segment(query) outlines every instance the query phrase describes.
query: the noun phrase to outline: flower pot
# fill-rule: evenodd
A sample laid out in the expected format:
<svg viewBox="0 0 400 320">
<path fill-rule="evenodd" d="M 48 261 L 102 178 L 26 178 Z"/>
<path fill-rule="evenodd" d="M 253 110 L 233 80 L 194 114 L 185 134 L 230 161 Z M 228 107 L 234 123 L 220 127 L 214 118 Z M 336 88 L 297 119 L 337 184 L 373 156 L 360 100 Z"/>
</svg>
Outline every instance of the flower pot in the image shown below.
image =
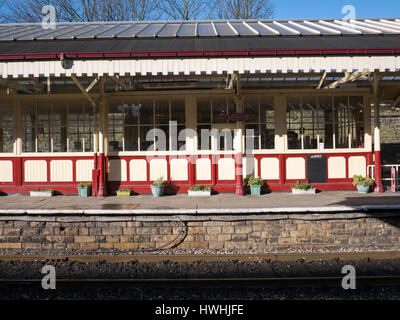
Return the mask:
<svg viewBox="0 0 400 320">
<path fill-rule="evenodd" d="M 307 194 L 316 194 L 316 188 L 311 188 L 307 190 L 298 189 L 294 188 L 292 188 L 292 194 L 300 195 Z"/>
<path fill-rule="evenodd" d="M 30 196 L 33 197 L 52 197 L 53 195 L 53 190 L 49 190 L 51 191 L 30 191 Z"/>
<path fill-rule="evenodd" d="M 361 185 L 357 185 L 357 187 L 358 193 L 363 194 L 368 194 L 370 190 L 371 186 L 369 185 L 365 186 Z"/>
<path fill-rule="evenodd" d="M 130 196 L 131 194 L 131 190 L 117 190 L 116 192 L 117 196 Z"/>
<path fill-rule="evenodd" d="M 199 191 L 189 190 L 188 192 L 188 196 L 191 197 L 204 197 L 211 196 L 211 190 L 203 190 Z"/>
<path fill-rule="evenodd" d="M 259 195 L 257 196 L 261 195 L 261 190 L 262 186 L 258 185 L 250 185 L 250 189 L 251 195 Z"/>
<path fill-rule="evenodd" d="M 78 193 L 79 197 L 87 197 L 91 196 L 91 187 L 78 187 Z"/>
<path fill-rule="evenodd" d="M 160 197 L 164 194 L 164 190 L 165 186 L 164 185 L 160 186 L 157 186 L 151 185 L 151 190 L 154 197 Z"/>
</svg>

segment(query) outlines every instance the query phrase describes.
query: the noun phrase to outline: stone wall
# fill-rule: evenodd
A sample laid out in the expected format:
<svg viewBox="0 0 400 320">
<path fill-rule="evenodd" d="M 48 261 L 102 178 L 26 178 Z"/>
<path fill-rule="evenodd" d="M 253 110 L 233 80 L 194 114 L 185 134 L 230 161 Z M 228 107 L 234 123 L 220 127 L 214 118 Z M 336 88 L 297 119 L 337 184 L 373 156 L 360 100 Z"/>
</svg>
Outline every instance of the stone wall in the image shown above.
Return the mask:
<svg viewBox="0 0 400 320">
<path fill-rule="evenodd" d="M 14 248 L 19 249 L 49 249 L 94 250 L 105 249 L 128 250 L 164 248 L 175 247 L 185 249 L 191 248 L 202 249 L 272 249 L 324 247 L 343 248 L 355 246 L 368 248 L 372 247 L 393 248 L 400 246 L 400 217 L 393 217 L 365 214 L 310 215 L 304 216 L 291 216 L 263 215 L 259 217 L 226 217 L 213 221 L 192 221 L 197 220 L 208 220 L 209 218 L 187 217 L 187 221 L 180 221 L 170 217 L 161 218 L 160 221 L 133 221 L 141 218 L 123 217 L 114 218 L 102 217 L 75 217 L 71 218 L 55 217 L 0 217 L 0 249 Z M 242 221 L 222 221 L 236 219 Z"/>
</svg>

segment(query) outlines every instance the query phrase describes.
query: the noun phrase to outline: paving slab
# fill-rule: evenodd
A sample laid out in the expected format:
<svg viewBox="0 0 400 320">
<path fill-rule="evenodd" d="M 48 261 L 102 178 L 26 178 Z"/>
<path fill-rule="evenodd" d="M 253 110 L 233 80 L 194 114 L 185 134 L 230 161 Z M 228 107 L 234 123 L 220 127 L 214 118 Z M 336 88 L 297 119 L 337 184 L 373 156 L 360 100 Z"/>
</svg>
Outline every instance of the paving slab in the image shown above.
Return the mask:
<svg viewBox="0 0 400 320">
<path fill-rule="evenodd" d="M 268 213 L 296 213 L 319 212 L 323 213 L 330 212 L 351 212 L 360 211 L 364 212 L 376 210 L 400 210 L 400 193 L 392 193 L 388 192 L 381 194 L 372 193 L 367 195 L 362 195 L 352 191 L 332 191 L 323 192 L 313 195 L 293 195 L 286 192 L 266 194 L 259 196 L 248 195 L 240 197 L 230 193 L 214 195 L 210 197 L 189 197 L 185 194 L 155 198 L 150 195 L 140 195 L 128 197 L 118 197 L 114 196 L 99 198 L 92 197 L 84 198 L 76 196 L 57 196 L 49 198 L 34 198 L 27 196 L 0 196 L 0 214 L 49 214 L 53 213 L 68 214 L 94 214 L 98 213 L 107 214 L 185 214 L 211 214 Z"/>
</svg>

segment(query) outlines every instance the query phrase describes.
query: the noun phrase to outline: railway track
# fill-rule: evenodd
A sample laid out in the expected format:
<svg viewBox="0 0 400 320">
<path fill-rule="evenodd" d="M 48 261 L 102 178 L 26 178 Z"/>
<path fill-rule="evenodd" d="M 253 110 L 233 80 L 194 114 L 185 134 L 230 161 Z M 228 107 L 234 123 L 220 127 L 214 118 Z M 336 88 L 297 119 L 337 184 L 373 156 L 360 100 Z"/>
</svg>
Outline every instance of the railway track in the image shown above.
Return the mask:
<svg viewBox="0 0 400 320">
<path fill-rule="evenodd" d="M 293 277 L 279 278 L 207 278 L 185 279 L 57 279 L 57 288 L 83 288 L 92 287 L 99 288 L 104 287 L 111 288 L 115 287 L 122 288 L 140 288 L 144 287 L 161 288 L 165 287 L 172 288 L 191 288 L 195 287 L 208 288 L 247 287 L 245 288 L 294 287 L 341 287 L 342 277 Z M 372 286 L 395 287 L 400 287 L 400 276 L 361 276 L 357 278 L 357 286 Z M 41 279 L 0 279 L 0 287 L 4 288 L 17 287 L 41 287 Z"/>
</svg>

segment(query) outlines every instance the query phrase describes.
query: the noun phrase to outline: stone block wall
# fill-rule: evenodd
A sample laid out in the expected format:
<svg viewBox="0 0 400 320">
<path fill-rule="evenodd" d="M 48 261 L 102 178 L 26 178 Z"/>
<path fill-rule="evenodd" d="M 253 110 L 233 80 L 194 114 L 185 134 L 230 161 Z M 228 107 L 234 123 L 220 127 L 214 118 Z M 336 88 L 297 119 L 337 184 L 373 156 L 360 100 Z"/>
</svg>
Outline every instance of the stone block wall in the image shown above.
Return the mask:
<svg viewBox="0 0 400 320">
<path fill-rule="evenodd" d="M 20 217 L 7 220 L 0 220 L 0 249 L 4 249 L 87 250 L 102 250 L 106 249 L 125 250 L 154 249 L 163 247 L 168 248 L 174 247 L 184 249 L 249 249 L 338 248 L 349 248 L 353 247 L 370 248 L 398 248 L 400 241 L 400 217 L 369 217 L 353 218 L 350 213 L 348 218 L 335 217 L 317 220 L 315 216 L 310 214 L 310 220 L 298 219 L 294 216 L 280 219 L 272 215 L 263 215 L 259 220 L 237 221 L 131 221 L 138 218 L 125 217 L 127 221 L 107 221 L 107 217 L 90 217 L 89 222 L 87 217 L 77 217 L 58 222 L 56 217 L 46 221 L 47 218 Z"/>
</svg>

